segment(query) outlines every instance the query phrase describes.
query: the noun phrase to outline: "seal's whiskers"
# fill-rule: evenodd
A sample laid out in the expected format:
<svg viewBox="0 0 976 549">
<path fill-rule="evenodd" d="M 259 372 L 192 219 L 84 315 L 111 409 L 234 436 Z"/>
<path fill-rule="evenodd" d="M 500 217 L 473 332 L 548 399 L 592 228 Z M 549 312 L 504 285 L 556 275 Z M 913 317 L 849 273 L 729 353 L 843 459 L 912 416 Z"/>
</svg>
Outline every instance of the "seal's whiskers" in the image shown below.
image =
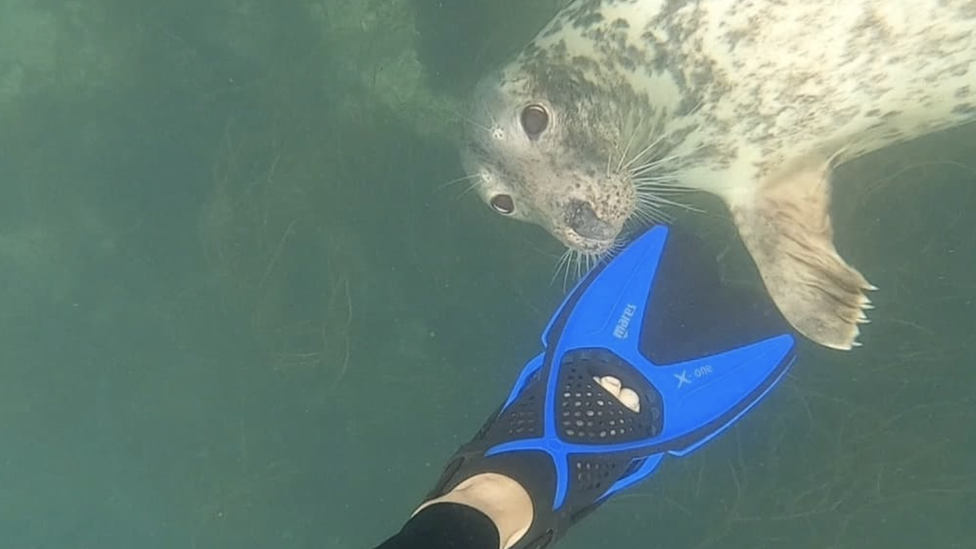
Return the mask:
<svg viewBox="0 0 976 549">
<path fill-rule="evenodd" d="M 455 112 L 455 115 L 466 123 L 483 131 L 491 133 L 499 126 L 494 116 L 490 111 L 486 110 L 486 113 L 490 120 L 491 124 L 490 126 L 480 122 L 460 112 Z"/>
<path fill-rule="evenodd" d="M 599 257 L 597 254 L 591 254 L 587 253 L 580 256 L 581 261 L 577 263 L 577 279 L 579 279 L 592 269 Z"/>
<path fill-rule="evenodd" d="M 565 291 L 566 285 L 566 280 L 568 276 L 568 263 L 573 252 L 571 249 L 566 249 L 557 261 L 554 267 L 553 275 L 550 281 L 550 284 L 555 281 L 561 271 L 566 267 L 566 271 L 563 277 L 563 288 Z"/>
<path fill-rule="evenodd" d="M 627 160 L 627 156 L 634 141 L 638 134 L 644 119 L 642 117 L 638 122 L 630 136 L 624 149 L 621 154 L 620 159 L 616 168 L 616 172 L 620 172 L 627 167 L 623 163 Z M 642 152 L 627 162 L 627 166 L 631 164 L 645 152 L 643 151 Z M 646 147 L 645 151 L 648 150 Z"/>
<path fill-rule="evenodd" d="M 573 249 L 566 249 L 557 261 L 554 270 L 551 282 L 556 281 L 561 271 L 563 280 L 563 291 L 568 290 L 570 283 L 574 283 L 583 277 L 603 259 L 614 255 L 623 248 L 624 242 L 618 240 L 613 243 L 607 251 L 600 253 L 586 252 Z"/>
<path fill-rule="evenodd" d="M 622 170 L 627 170 L 633 173 L 638 169 L 632 169 L 631 166 L 636 162 L 656 148 L 667 136 L 667 134 L 663 134 L 649 144 L 625 164 L 624 164 L 617 169 Z M 646 164 L 641 166 L 642 167 L 646 166 Z"/>
<path fill-rule="evenodd" d="M 457 196 L 456 200 L 460 200 L 468 194 L 474 190 L 478 188 L 479 183 L 482 182 L 480 178 L 474 180 Z"/>
<path fill-rule="evenodd" d="M 638 191 L 652 192 L 666 194 L 690 193 L 696 191 L 693 188 L 683 185 L 680 179 L 674 175 L 660 175 L 658 176 L 646 176 L 633 179 L 633 183 Z"/>
<path fill-rule="evenodd" d="M 560 272 L 564 273 L 562 277 L 563 281 L 562 288 L 564 292 L 568 289 L 570 282 L 575 283 L 581 276 L 581 265 L 583 261 L 584 253 L 573 249 L 567 249 L 561 256 L 556 265 L 553 275 L 553 281 L 558 277 Z M 570 274 L 573 274 L 572 280 Z"/>
<path fill-rule="evenodd" d="M 460 200 L 474 190 L 477 189 L 482 180 L 480 174 L 475 174 L 463 177 L 452 180 L 438 186 L 437 190 L 442 191 L 459 183 L 466 182 L 467 184 L 463 186 L 463 190 L 455 197 L 455 200 Z"/>
<path fill-rule="evenodd" d="M 656 223 L 670 223 L 672 219 L 664 210 L 665 207 L 675 207 L 698 213 L 705 213 L 701 210 L 670 197 L 697 190 L 683 183 L 682 170 L 674 169 L 692 154 L 706 145 L 701 143 L 689 151 L 649 160 L 642 164 L 629 168 L 636 195 L 636 207 L 633 215 L 640 220 Z M 659 143 L 663 136 L 654 142 Z"/>
<path fill-rule="evenodd" d="M 684 210 L 699 213 L 705 213 L 704 211 L 691 205 L 667 198 L 655 192 L 641 192 L 638 189 L 637 199 L 638 207 L 656 208 L 660 209 L 662 205 L 680 208 Z"/>
<path fill-rule="evenodd" d="M 637 177 L 660 168 L 661 166 L 674 163 L 685 155 L 681 155 L 676 154 L 650 161 L 634 168 L 630 169 L 631 175 Z"/>
<path fill-rule="evenodd" d="M 639 220 L 647 224 L 666 223 L 670 223 L 672 218 L 664 209 L 662 205 L 657 201 L 653 199 L 652 195 L 638 194 L 635 208 L 632 215 Z"/>
<path fill-rule="evenodd" d="M 438 186 L 439 191 L 454 185 L 462 182 L 475 180 L 480 178 L 480 174 L 477 173 L 469 175 L 463 176 L 446 182 Z M 475 185 L 478 183 L 476 181 L 471 185 Z"/>
<path fill-rule="evenodd" d="M 618 165 L 618 170 L 625 170 L 629 173 L 634 185 L 636 200 L 633 216 L 638 221 L 649 224 L 671 222 L 672 218 L 664 209 L 672 206 L 693 211 L 699 210 L 668 197 L 695 190 L 682 183 L 679 170 L 672 169 L 689 155 L 705 145 L 699 145 L 688 152 L 658 156 L 652 153 L 661 153 L 661 145 L 669 137 L 670 133 L 663 133 L 625 162 L 626 156 L 634 137 L 638 135 L 636 128 Z"/>
</svg>

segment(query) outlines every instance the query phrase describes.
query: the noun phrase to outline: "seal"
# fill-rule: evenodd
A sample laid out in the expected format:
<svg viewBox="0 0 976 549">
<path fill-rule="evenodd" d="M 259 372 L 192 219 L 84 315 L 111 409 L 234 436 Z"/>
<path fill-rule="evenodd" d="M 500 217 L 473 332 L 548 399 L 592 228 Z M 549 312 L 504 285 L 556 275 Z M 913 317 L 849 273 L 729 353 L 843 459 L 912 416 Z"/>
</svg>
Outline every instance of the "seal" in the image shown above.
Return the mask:
<svg viewBox="0 0 976 549">
<path fill-rule="evenodd" d="M 661 219 L 663 207 L 683 205 L 681 191 L 701 191 L 721 197 L 774 302 L 797 331 L 823 346 L 846 350 L 855 346 L 874 285 L 840 256 L 834 245 L 830 212 L 832 172 L 837 166 L 872 151 L 976 120 L 976 0 L 576 0 L 560 11 L 523 50 L 477 83 L 467 115 L 460 160 L 482 199 L 501 215 L 542 226 L 581 258 L 612 253 L 634 221 Z"/>
</svg>

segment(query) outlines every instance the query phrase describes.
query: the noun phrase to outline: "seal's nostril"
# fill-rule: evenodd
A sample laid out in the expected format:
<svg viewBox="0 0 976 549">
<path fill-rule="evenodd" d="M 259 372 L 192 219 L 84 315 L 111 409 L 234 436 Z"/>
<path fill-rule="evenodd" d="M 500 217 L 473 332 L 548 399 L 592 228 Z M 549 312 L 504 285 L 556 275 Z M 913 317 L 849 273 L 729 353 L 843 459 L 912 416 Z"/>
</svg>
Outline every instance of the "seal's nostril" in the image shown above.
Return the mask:
<svg viewBox="0 0 976 549">
<path fill-rule="evenodd" d="M 565 216 L 566 224 L 578 234 L 582 237 L 595 240 L 608 240 L 612 239 L 616 236 L 616 232 L 610 224 L 600 219 L 588 203 L 580 200 L 571 200 L 567 205 Z"/>
</svg>

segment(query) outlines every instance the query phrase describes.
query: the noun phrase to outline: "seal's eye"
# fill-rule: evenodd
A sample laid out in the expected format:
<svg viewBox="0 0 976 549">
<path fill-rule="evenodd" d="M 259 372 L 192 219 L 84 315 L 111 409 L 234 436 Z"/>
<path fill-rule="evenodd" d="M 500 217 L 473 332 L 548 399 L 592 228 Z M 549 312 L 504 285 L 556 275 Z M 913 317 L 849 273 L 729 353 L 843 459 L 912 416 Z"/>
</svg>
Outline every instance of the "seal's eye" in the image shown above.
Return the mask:
<svg viewBox="0 0 976 549">
<path fill-rule="evenodd" d="M 493 196 L 490 200 L 490 206 L 497 212 L 504 215 L 509 215 L 513 213 L 515 208 L 513 199 L 510 195 L 502 194 Z"/>
<path fill-rule="evenodd" d="M 537 104 L 533 104 L 524 108 L 521 114 L 520 121 L 523 129 L 529 138 L 537 138 L 541 133 L 545 131 L 549 123 L 549 114 L 543 106 Z"/>
</svg>

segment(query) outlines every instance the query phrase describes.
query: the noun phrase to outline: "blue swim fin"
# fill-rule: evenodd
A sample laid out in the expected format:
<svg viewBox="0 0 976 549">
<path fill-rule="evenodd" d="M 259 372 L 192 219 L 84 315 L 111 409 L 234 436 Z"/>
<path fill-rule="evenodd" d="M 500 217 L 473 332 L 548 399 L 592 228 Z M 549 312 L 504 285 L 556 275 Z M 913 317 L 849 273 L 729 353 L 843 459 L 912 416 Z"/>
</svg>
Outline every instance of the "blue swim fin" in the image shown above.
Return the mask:
<svg viewBox="0 0 976 549">
<path fill-rule="evenodd" d="M 471 442 L 460 449 L 432 494 L 444 493 L 465 478 L 487 470 L 511 475 L 529 489 L 538 512 L 545 510 L 556 521 L 547 528 L 552 537 L 609 498 L 652 474 L 667 455 L 684 457 L 726 430 L 759 402 L 780 381 L 794 361 L 796 336 L 765 294 L 738 291 L 722 285 L 714 263 L 692 236 L 661 225 L 646 231 L 612 259 L 597 265 L 569 294 L 542 333 L 544 351 L 527 363 L 505 402 Z M 641 405 L 636 411 L 624 405 L 597 381 L 611 375 L 638 395 Z M 534 525 L 530 534 L 542 535 Z"/>
</svg>

